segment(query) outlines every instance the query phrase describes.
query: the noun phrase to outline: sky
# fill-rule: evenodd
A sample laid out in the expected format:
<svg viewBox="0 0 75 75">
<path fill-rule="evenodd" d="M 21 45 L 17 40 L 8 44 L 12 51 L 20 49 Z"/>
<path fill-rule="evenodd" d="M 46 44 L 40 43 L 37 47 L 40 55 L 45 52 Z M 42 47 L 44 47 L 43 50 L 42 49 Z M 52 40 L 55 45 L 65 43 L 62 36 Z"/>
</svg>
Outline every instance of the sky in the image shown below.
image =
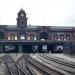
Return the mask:
<svg viewBox="0 0 75 75">
<path fill-rule="evenodd" d="M 40 26 L 38 25 L 45 26 L 74 26 L 75 28 L 75 0 L 0 0 L 0 24 L 3 25 L 15 25 L 17 24 L 16 17 L 17 19 L 17 14 L 22 7 L 25 11 L 27 15 L 28 20 L 28 24 L 37 26 L 37 25 Z"/>
</svg>

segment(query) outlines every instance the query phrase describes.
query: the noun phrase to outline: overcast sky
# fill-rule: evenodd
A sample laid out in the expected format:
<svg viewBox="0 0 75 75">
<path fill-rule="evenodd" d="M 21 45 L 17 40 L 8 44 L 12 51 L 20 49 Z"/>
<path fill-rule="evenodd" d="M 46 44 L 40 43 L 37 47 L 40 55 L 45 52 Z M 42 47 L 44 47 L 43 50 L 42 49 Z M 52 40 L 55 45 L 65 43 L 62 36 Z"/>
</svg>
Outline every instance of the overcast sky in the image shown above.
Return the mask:
<svg viewBox="0 0 75 75">
<path fill-rule="evenodd" d="M 0 24 L 12 25 L 16 25 L 16 20 L 18 11 L 22 8 L 26 11 L 28 19 L 28 24 L 33 25 L 43 25 L 47 26 L 45 25 L 52 26 L 75 26 L 75 0 L 0 0 Z"/>
</svg>

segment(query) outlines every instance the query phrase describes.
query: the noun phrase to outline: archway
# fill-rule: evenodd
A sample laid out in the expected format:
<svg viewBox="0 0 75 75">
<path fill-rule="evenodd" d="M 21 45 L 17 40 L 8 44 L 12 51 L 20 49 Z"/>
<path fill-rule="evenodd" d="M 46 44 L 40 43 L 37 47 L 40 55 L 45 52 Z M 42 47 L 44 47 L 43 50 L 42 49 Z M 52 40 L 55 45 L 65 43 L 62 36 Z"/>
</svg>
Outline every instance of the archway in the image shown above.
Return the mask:
<svg viewBox="0 0 75 75">
<path fill-rule="evenodd" d="M 41 32 L 40 35 L 40 39 L 42 39 L 47 40 L 48 38 L 48 33 L 46 32 Z"/>
</svg>

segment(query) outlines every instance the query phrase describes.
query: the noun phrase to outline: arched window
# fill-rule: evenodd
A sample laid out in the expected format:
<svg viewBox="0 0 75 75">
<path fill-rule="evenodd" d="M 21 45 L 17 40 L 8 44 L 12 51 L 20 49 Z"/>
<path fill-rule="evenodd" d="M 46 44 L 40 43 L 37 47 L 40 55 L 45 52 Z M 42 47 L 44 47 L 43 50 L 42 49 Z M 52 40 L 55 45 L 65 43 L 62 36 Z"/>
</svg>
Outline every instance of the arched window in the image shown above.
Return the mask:
<svg viewBox="0 0 75 75">
<path fill-rule="evenodd" d="M 42 39 L 47 40 L 48 38 L 48 33 L 46 32 L 41 32 L 40 35 L 40 39 Z"/>
</svg>

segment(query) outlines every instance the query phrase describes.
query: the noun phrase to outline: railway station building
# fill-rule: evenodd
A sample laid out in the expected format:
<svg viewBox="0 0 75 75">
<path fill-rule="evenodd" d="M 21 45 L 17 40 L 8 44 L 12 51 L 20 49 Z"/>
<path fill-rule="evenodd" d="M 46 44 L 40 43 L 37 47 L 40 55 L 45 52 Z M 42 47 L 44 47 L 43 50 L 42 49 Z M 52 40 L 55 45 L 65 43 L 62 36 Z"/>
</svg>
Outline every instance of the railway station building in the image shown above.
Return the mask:
<svg viewBox="0 0 75 75">
<path fill-rule="evenodd" d="M 0 51 L 1 50 L 0 52 L 30 52 L 31 49 L 31 52 L 41 52 L 42 50 L 45 51 L 47 50 L 47 52 L 58 52 L 71 53 L 75 53 L 75 41 L 74 43 L 75 39 L 75 27 L 69 27 L 53 26 L 39 26 L 27 25 L 27 19 L 28 19 L 26 15 L 26 12 L 22 9 L 18 12 L 18 16 L 16 20 L 17 20 L 17 24 L 15 25 L 0 25 L 0 49 L 1 47 Z"/>
</svg>

